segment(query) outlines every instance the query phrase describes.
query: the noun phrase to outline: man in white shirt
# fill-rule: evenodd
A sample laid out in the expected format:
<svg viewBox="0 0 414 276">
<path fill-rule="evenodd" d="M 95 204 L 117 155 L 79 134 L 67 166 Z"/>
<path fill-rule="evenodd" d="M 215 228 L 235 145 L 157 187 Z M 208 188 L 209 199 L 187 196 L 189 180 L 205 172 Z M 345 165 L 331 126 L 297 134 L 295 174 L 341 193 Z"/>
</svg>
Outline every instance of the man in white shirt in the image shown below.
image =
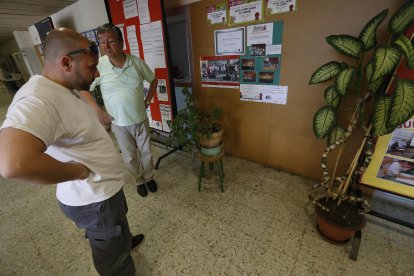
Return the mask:
<svg viewBox="0 0 414 276">
<path fill-rule="evenodd" d="M 84 229 L 91 246 L 95 268 L 102 275 L 135 275 L 135 265 L 130 255 L 131 249 L 137 246 L 145 238 L 142 234 L 132 237 L 126 216 L 127 205 L 123 191 L 123 171 L 121 159 L 111 140 L 92 109 L 79 96 L 77 90 L 86 89 L 99 74 L 97 69 L 98 57 L 98 47 L 74 31 L 66 28 L 60 28 L 50 32 L 45 41 L 45 66 L 42 74 L 33 76 L 16 94 L 10 106 L 0 132 L 0 175 L 5 178 L 11 178 L 46 184 L 57 184 L 56 194 L 61 210 L 80 228 Z"/>
<path fill-rule="evenodd" d="M 414 176 L 411 176 L 406 174 L 402 175 L 401 173 L 403 173 L 405 168 L 405 170 L 411 168 L 411 167 L 408 161 L 404 160 L 398 160 L 396 159 L 390 166 L 388 170 L 388 176 L 395 178 L 398 178 L 410 180 L 414 180 Z"/>
</svg>

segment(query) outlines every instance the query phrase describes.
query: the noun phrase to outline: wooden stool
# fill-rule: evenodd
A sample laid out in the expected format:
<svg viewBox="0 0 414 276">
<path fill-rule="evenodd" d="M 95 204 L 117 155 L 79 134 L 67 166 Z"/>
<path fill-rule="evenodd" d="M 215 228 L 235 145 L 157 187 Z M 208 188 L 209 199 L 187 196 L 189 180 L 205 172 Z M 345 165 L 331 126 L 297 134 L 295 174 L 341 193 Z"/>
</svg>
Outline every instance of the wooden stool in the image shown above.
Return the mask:
<svg viewBox="0 0 414 276">
<path fill-rule="evenodd" d="M 214 170 L 214 163 L 217 162 L 219 166 L 219 173 L 220 181 L 219 186 L 222 192 L 224 192 L 224 188 L 223 184 L 224 180 L 224 170 L 222 160 L 222 158 L 224 154 L 224 147 L 223 145 L 221 151 L 218 155 L 214 156 L 207 156 L 201 153 L 202 152 L 197 152 L 196 157 L 200 162 L 199 180 L 198 185 L 198 190 L 201 191 L 201 181 L 203 177 L 204 179 L 204 164 L 208 162 L 210 170 Z"/>
</svg>

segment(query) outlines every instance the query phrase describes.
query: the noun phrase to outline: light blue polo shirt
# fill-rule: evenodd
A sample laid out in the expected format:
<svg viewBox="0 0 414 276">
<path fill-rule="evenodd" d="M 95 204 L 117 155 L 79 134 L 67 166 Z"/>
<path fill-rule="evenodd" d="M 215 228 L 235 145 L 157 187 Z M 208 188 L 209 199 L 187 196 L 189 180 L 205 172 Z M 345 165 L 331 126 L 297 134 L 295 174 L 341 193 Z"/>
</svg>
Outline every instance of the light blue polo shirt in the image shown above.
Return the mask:
<svg viewBox="0 0 414 276">
<path fill-rule="evenodd" d="M 155 75 L 144 61 L 134 56 L 127 54 L 127 59 L 123 68 L 119 68 L 113 65 L 107 56 L 104 56 L 99 59 L 99 63 L 97 67 L 100 73 L 100 77 L 96 78 L 90 87 L 90 91 L 93 91 L 98 84 L 101 90 L 106 110 L 114 119 L 113 124 L 120 126 L 128 126 L 143 122 L 147 117 L 144 100 L 144 92 L 143 81 L 145 80 L 150 83 L 155 79 Z"/>
</svg>

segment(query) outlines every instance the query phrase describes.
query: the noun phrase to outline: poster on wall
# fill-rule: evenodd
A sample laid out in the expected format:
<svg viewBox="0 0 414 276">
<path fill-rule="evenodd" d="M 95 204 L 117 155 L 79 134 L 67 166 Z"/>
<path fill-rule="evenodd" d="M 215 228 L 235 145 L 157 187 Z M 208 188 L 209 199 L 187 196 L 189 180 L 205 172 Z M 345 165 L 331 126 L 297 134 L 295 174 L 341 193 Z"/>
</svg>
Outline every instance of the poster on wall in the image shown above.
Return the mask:
<svg viewBox="0 0 414 276">
<path fill-rule="evenodd" d="M 89 41 L 94 42 L 98 45 L 99 45 L 98 40 L 96 34 L 96 29 L 92 29 L 94 30 L 90 30 L 82 33 L 82 35 L 86 37 Z"/>
<path fill-rule="evenodd" d="M 245 27 L 237 27 L 239 28 L 234 28 L 219 30 L 214 30 L 215 48 L 215 56 L 228 55 L 241 55 L 245 54 Z"/>
<path fill-rule="evenodd" d="M 138 11 L 140 23 L 141 24 L 149 23 L 150 21 L 150 13 L 148 4 L 148 0 L 137 0 L 138 7 Z"/>
<path fill-rule="evenodd" d="M 281 57 L 281 46 L 283 30 L 283 20 L 269 23 L 248 26 L 247 35 L 248 46 L 247 47 L 246 55 L 240 56 L 240 62 L 241 66 L 240 75 L 240 84 L 279 85 Z"/>
<path fill-rule="evenodd" d="M 166 85 L 167 87 L 167 80 L 163 79 L 158 79 L 157 94 L 158 101 L 168 101 L 168 97 L 167 90 Z"/>
<path fill-rule="evenodd" d="M 267 14 L 273 14 L 287 12 L 291 12 L 296 10 L 296 0 L 266 0 L 267 4 L 266 5 L 267 10 Z"/>
<path fill-rule="evenodd" d="M 124 18 L 127 19 L 132 18 L 138 16 L 138 12 L 136 0 L 124 0 L 123 2 Z"/>
<path fill-rule="evenodd" d="M 267 103 L 287 105 L 287 97 L 288 87 L 284 86 L 272 85 L 266 86 L 254 84 L 240 84 L 240 101 L 247 101 Z"/>
<path fill-rule="evenodd" d="M 200 57 L 200 61 L 201 83 L 202 87 L 210 87 L 233 88 L 239 88 L 239 56 L 236 55 L 232 56 L 220 56 Z"/>
<path fill-rule="evenodd" d="M 207 21 L 208 25 L 223 24 L 227 22 L 227 7 L 225 3 L 214 5 L 209 6 L 206 8 L 207 16 Z"/>
<path fill-rule="evenodd" d="M 254 1 L 250 0 L 228 0 L 229 12 L 229 16 L 230 24 L 242 24 L 255 21 L 259 21 L 263 19 L 263 1 L 261 0 Z"/>
<path fill-rule="evenodd" d="M 170 105 L 161 104 L 159 105 L 160 109 L 162 122 L 162 130 L 166 132 L 170 132 L 171 131 L 169 127 L 167 122 L 170 121 L 171 121 L 172 116 L 171 115 L 172 110 Z"/>
<path fill-rule="evenodd" d="M 379 137 L 375 146 L 375 150 L 371 162 L 361 178 L 361 183 L 371 187 L 414 199 L 414 116 L 412 118 L 400 126 L 390 134 Z"/>
<path fill-rule="evenodd" d="M 137 38 L 136 33 L 136 27 L 135 25 L 131 25 L 126 27 L 127 31 L 127 36 L 130 52 L 131 55 L 134 55 L 140 58 L 139 47 Z"/>
<path fill-rule="evenodd" d="M 273 41 L 273 24 L 271 21 L 270 23 L 260 24 L 253 25 L 247 26 L 247 46 L 251 46 L 253 44 L 260 44 L 271 45 Z"/>
</svg>

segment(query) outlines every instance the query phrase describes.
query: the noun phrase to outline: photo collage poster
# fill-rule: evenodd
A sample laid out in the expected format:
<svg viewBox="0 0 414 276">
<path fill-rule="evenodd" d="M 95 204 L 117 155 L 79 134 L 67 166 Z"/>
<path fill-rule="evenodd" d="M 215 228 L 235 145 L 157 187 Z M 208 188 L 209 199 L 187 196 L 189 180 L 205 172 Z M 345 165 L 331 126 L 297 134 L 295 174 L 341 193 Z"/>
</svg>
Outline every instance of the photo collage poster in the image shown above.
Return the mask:
<svg viewBox="0 0 414 276">
<path fill-rule="evenodd" d="M 283 21 L 279 21 L 275 22 L 247 26 L 247 47 L 246 54 L 240 57 L 240 84 L 279 85 L 281 57 L 281 49 L 283 29 Z"/>
<path fill-rule="evenodd" d="M 371 162 L 361 178 L 361 183 L 382 190 L 410 198 L 414 198 L 414 116 L 412 118 L 397 128 L 392 133 L 379 137 L 375 146 L 375 150 Z"/>
</svg>

